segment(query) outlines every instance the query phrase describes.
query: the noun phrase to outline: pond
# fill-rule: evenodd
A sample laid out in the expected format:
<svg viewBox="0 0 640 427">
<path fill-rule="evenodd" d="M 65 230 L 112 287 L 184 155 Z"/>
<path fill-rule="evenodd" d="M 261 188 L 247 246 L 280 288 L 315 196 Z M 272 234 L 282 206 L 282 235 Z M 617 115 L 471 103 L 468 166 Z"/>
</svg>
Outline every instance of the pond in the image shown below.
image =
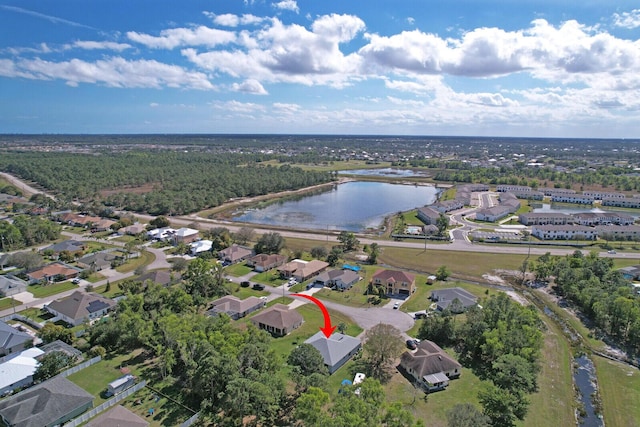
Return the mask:
<svg viewBox="0 0 640 427">
<path fill-rule="evenodd" d="M 401 211 L 406 211 L 432 204 L 436 201 L 439 190 L 432 186 L 405 185 L 374 182 L 360 182 L 356 181 L 337 185 L 322 193 L 305 196 L 295 200 L 286 200 L 258 209 L 245 211 L 234 217 L 234 221 L 307 229 L 326 230 L 341 230 L 357 232 L 379 228 L 385 217 Z"/>
</svg>

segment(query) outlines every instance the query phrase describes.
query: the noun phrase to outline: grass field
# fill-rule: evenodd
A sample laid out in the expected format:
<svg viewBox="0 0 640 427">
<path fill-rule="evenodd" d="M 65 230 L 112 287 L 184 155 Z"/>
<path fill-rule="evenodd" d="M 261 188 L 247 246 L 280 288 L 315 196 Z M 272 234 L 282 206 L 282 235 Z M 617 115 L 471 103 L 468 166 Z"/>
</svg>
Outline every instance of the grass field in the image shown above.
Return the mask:
<svg viewBox="0 0 640 427">
<path fill-rule="evenodd" d="M 255 290 L 250 287 L 242 287 L 237 284 L 232 284 L 232 295 L 242 300 L 250 296 L 257 296 L 255 297 L 266 296 L 270 293 L 266 291 L 261 291 Z"/>
<path fill-rule="evenodd" d="M 259 273 L 251 278 L 251 281 L 275 287 L 280 286 L 287 281 L 281 278 L 277 270 L 273 269 L 265 272 Z"/>
<path fill-rule="evenodd" d="M 69 281 L 65 281 L 61 282 L 45 285 L 36 284 L 27 286 L 27 291 L 33 294 L 34 298 L 42 298 L 57 294 L 65 291 L 77 288 L 79 286 Z"/>
<path fill-rule="evenodd" d="M 640 371 L 636 368 L 593 355 L 592 359 L 595 365 L 602 402 L 605 425 L 609 426 L 632 427 L 640 425 Z"/>
<path fill-rule="evenodd" d="M 236 264 L 230 265 L 225 268 L 225 273 L 232 276 L 237 277 L 243 276 L 249 273 L 254 270 L 251 267 L 247 266 L 243 263 L 240 263 Z"/>
<path fill-rule="evenodd" d="M 545 334 L 542 352 L 542 370 L 538 377 L 538 391 L 530 396 L 530 405 L 528 414 L 522 424 L 525 427 L 552 426 L 564 426 L 575 425 L 573 402 L 574 395 L 571 365 L 571 351 L 568 342 L 558 327 L 545 316 L 541 315 L 548 329 Z"/>
<path fill-rule="evenodd" d="M 1 298 L 0 301 L 0 310 L 3 310 L 11 308 L 15 306 L 19 306 L 23 303 L 21 301 L 14 298 L 7 297 L 5 298 Z"/>
<path fill-rule="evenodd" d="M 455 287 L 460 287 L 472 293 L 479 299 L 487 297 L 498 293 L 496 290 L 477 285 L 471 283 L 452 281 L 438 281 L 431 285 L 425 284 L 425 278 L 422 276 L 417 276 L 416 281 L 416 292 L 406 301 L 401 305 L 401 310 L 405 312 L 414 312 L 427 309 L 427 308 L 432 302 L 428 299 L 432 291 L 437 290 Z"/>
<path fill-rule="evenodd" d="M 129 259 L 126 263 L 116 268 L 116 272 L 125 273 L 130 272 L 135 270 L 139 267 L 148 265 L 152 263 L 155 259 L 155 255 L 148 251 L 141 251 L 140 256 L 136 258 Z"/>
<path fill-rule="evenodd" d="M 28 318 L 37 322 L 42 323 L 54 317 L 51 313 L 45 312 L 40 309 L 36 308 L 28 308 L 18 313 Z"/>
</svg>

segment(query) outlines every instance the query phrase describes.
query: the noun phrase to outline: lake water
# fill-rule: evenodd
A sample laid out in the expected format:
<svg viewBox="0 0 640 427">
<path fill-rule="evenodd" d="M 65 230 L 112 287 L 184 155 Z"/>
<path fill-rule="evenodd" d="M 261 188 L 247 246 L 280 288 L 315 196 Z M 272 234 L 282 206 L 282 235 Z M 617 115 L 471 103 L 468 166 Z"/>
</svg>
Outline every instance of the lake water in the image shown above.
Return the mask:
<svg viewBox="0 0 640 427">
<path fill-rule="evenodd" d="M 401 211 L 405 211 L 432 204 L 436 201 L 438 191 L 435 187 L 393 184 L 376 182 L 349 182 L 335 186 L 328 191 L 303 197 L 297 200 L 290 200 L 272 204 L 262 209 L 250 210 L 234 217 L 234 221 L 298 228 L 324 230 L 342 230 L 358 232 L 379 227 L 386 216 Z"/>
</svg>

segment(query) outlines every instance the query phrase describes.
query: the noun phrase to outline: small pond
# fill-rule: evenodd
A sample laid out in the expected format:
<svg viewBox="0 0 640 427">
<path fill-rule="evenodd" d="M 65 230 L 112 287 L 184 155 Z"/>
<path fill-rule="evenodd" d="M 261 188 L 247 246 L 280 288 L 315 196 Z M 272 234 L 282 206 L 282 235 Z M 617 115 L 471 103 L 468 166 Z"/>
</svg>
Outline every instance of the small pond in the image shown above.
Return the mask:
<svg viewBox="0 0 640 427">
<path fill-rule="evenodd" d="M 431 186 L 403 185 L 377 182 L 360 182 L 356 181 L 337 185 L 324 192 L 301 197 L 295 200 L 287 200 L 275 203 L 259 209 L 245 211 L 233 217 L 234 221 L 296 228 L 326 230 L 342 230 L 359 232 L 380 227 L 385 217 L 400 211 L 405 211 L 432 204 L 437 200 L 438 189 Z"/>
<path fill-rule="evenodd" d="M 347 170 L 337 171 L 343 175 L 352 175 L 371 176 L 394 177 L 420 177 L 427 176 L 424 172 L 411 170 L 412 169 L 386 168 L 380 168 L 376 169 L 365 169 Z"/>
</svg>

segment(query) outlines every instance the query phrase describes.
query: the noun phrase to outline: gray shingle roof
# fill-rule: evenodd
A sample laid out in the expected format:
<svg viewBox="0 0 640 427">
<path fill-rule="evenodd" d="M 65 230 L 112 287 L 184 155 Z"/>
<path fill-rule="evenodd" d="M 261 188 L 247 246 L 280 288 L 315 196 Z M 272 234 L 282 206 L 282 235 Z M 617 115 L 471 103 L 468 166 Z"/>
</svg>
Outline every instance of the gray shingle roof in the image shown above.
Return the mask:
<svg viewBox="0 0 640 427">
<path fill-rule="evenodd" d="M 93 396 L 70 381 L 62 377 L 54 377 L 54 378 L 39 384 L 20 393 L 0 402 L 0 414 L 13 427 L 42 427 L 64 417 L 71 412 L 93 401 Z"/>
<path fill-rule="evenodd" d="M 351 352 L 361 346 L 361 341 L 357 338 L 339 333 L 332 334 L 329 338 L 325 338 L 324 332 L 320 331 L 304 342 L 316 348 L 321 354 L 326 365 L 332 367 Z"/>
<path fill-rule="evenodd" d="M 22 343 L 33 340 L 33 339 L 30 335 L 20 331 L 4 322 L 0 321 L 0 354 L 4 353 L 8 349 L 12 348 Z"/>
<path fill-rule="evenodd" d="M 96 295 L 79 291 L 77 291 L 65 298 L 51 302 L 48 306 L 48 308 L 75 320 L 83 318 L 89 314 L 100 310 L 106 307 L 112 307 L 116 305 L 116 301 Z"/>
</svg>

